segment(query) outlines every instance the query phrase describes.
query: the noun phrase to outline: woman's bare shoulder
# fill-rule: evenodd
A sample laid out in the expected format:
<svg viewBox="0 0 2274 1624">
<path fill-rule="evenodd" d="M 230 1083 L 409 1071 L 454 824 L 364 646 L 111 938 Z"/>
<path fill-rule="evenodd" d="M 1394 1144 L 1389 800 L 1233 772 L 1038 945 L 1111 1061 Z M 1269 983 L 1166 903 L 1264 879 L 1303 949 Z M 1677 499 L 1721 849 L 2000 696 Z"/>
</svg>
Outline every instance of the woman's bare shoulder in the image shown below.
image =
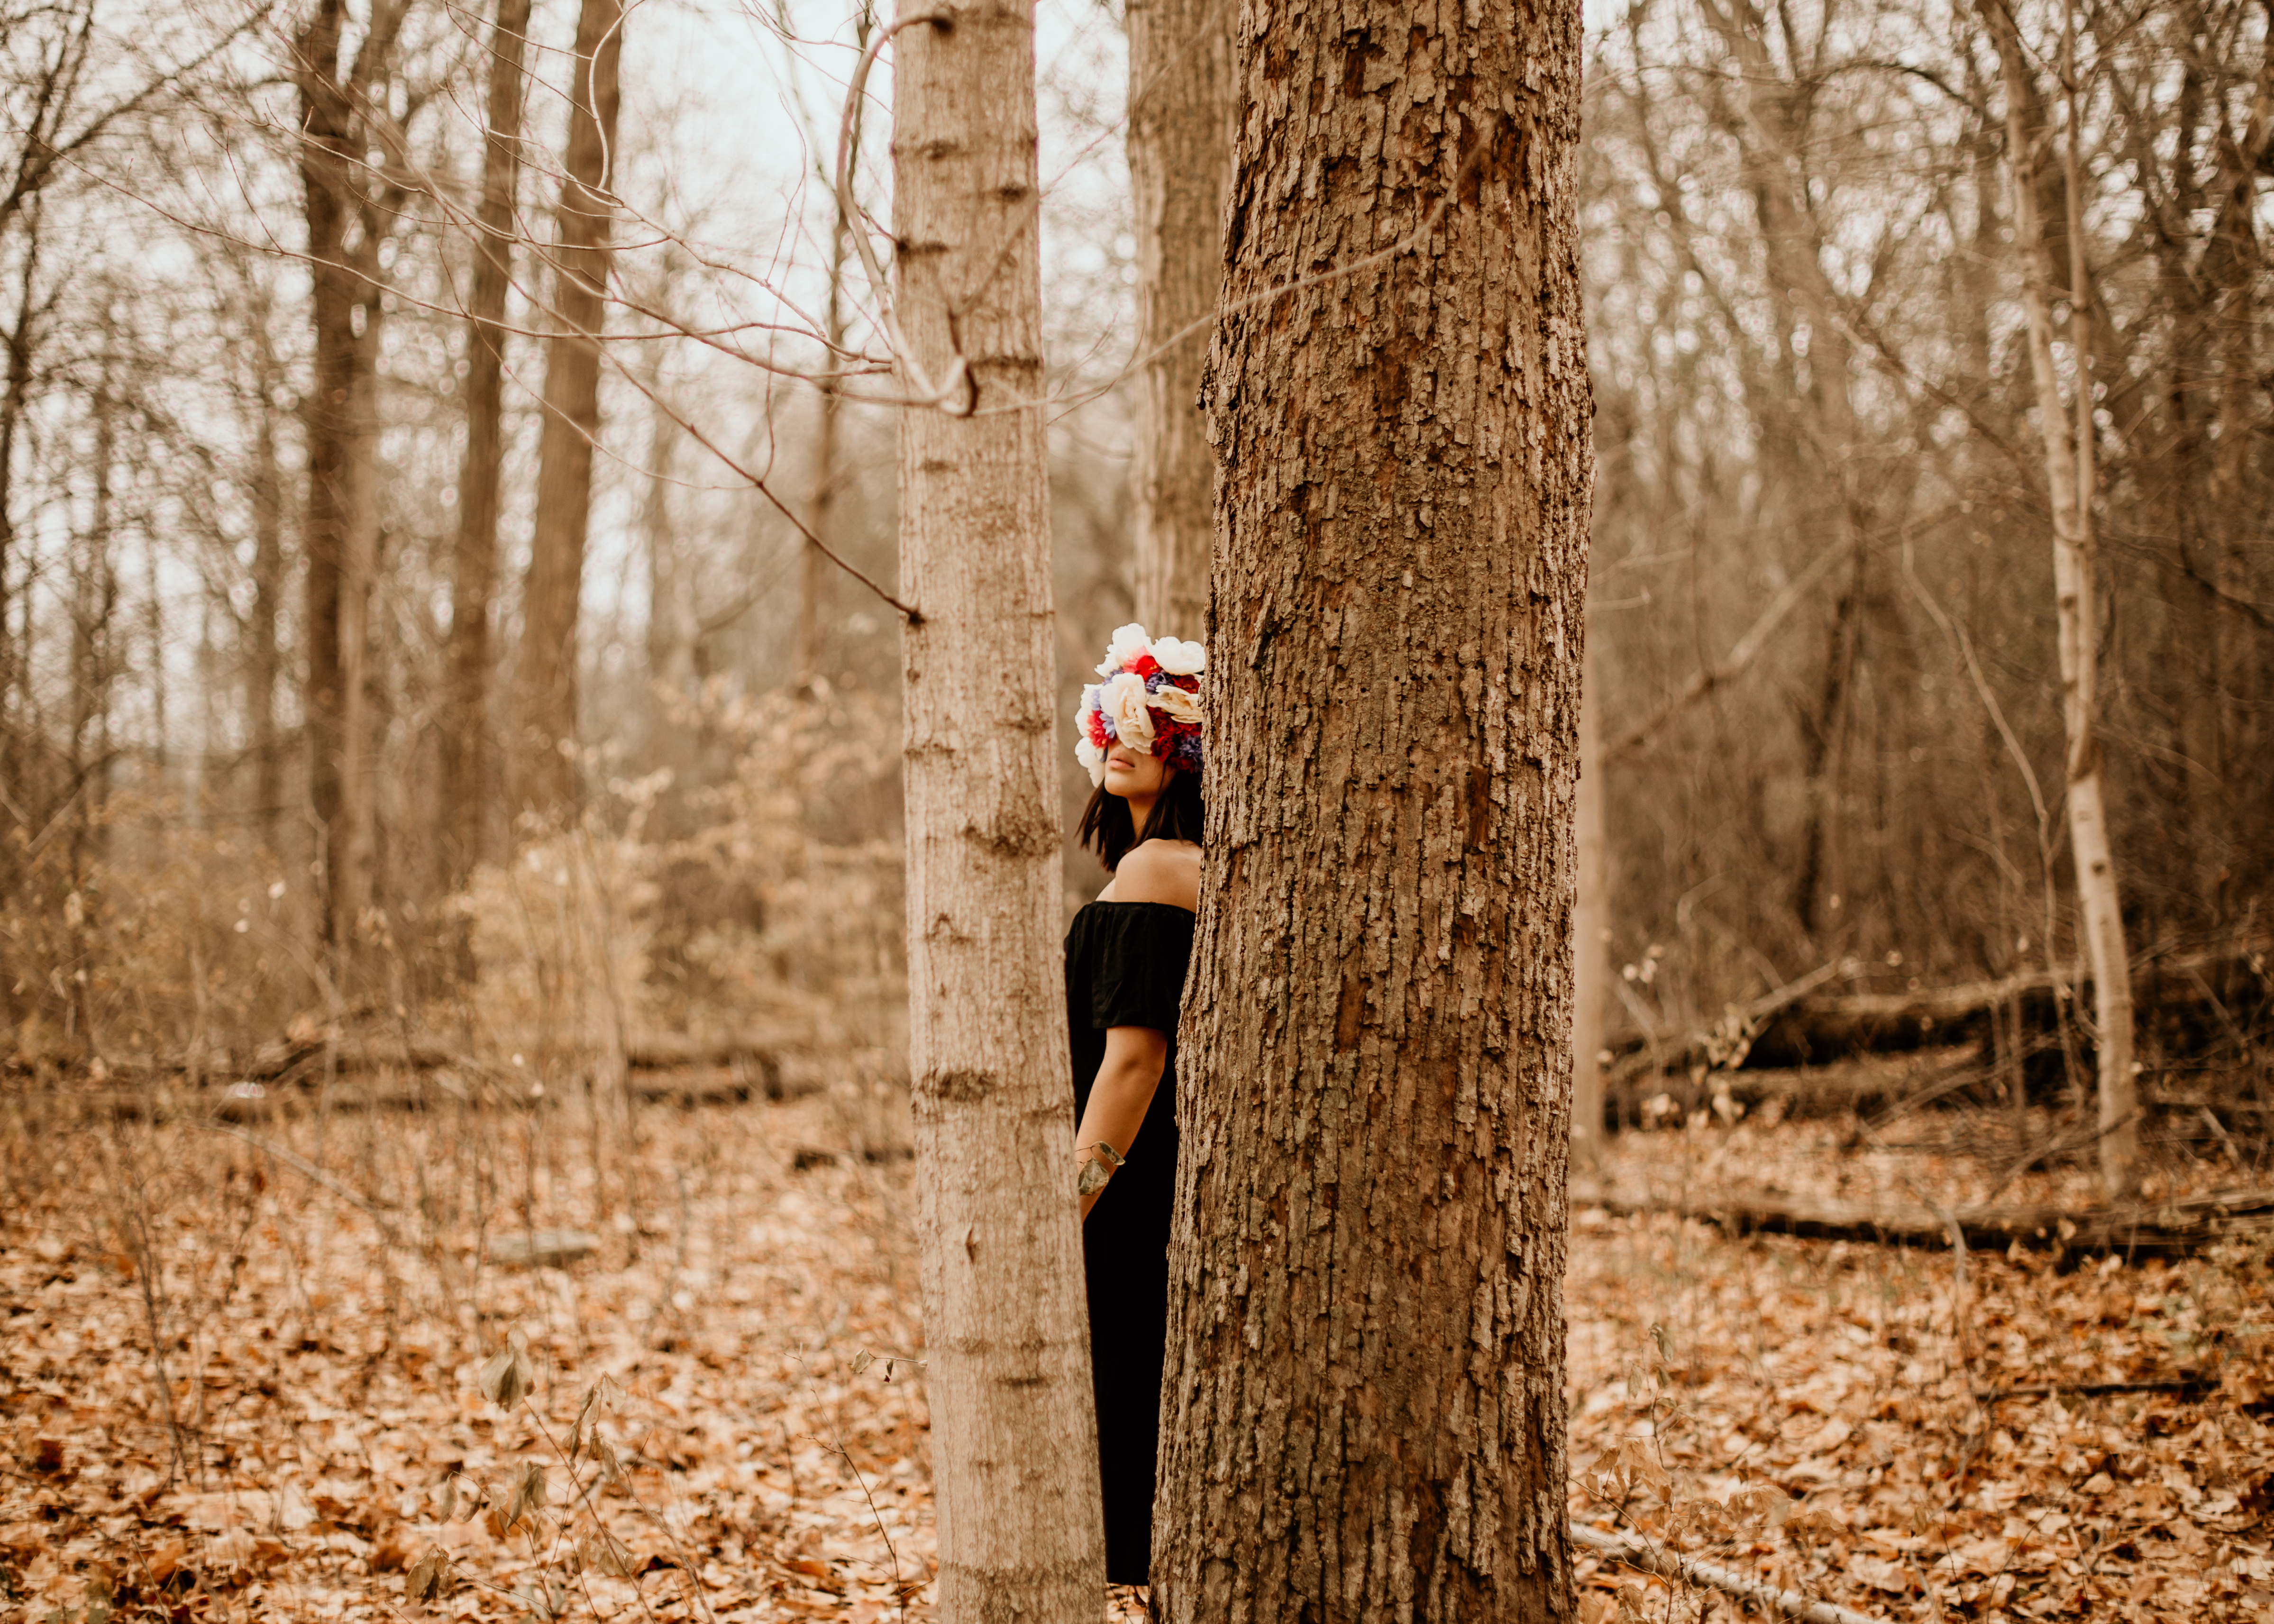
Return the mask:
<svg viewBox="0 0 2274 1624">
<path fill-rule="evenodd" d="M 1160 903 L 1195 911 L 1201 875 L 1201 847 L 1194 843 L 1156 838 L 1142 843 L 1124 854 L 1114 873 L 1112 901 Z"/>
</svg>

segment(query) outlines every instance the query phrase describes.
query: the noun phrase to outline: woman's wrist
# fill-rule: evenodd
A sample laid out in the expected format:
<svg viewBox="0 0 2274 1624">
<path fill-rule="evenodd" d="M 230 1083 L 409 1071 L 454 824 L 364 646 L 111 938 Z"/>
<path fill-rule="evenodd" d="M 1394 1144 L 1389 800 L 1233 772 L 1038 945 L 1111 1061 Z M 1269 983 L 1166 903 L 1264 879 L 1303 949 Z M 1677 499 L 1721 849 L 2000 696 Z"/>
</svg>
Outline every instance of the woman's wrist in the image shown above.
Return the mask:
<svg viewBox="0 0 2274 1624">
<path fill-rule="evenodd" d="M 1126 1158 L 1107 1141 L 1099 1140 L 1078 1147 L 1076 1153 L 1078 1166 L 1078 1193 L 1084 1198 L 1094 1196 L 1103 1189 L 1114 1172 L 1126 1163 Z"/>
</svg>

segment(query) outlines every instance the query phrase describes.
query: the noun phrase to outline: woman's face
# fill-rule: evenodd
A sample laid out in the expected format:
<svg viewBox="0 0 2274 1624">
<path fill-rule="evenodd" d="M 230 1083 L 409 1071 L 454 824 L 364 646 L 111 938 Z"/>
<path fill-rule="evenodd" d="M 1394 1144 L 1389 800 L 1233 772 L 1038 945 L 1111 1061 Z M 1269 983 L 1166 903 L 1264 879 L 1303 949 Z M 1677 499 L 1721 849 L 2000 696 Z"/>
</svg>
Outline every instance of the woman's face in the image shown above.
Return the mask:
<svg viewBox="0 0 2274 1624">
<path fill-rule="evenodd" d="M 1109 793 L 1126 798 L 1158 796 L 1172 770 L 1166 762 L 1146 750 L 1139 750 L 1116 741 L 1106 751 L 1104 787 Z"/>
</svg>

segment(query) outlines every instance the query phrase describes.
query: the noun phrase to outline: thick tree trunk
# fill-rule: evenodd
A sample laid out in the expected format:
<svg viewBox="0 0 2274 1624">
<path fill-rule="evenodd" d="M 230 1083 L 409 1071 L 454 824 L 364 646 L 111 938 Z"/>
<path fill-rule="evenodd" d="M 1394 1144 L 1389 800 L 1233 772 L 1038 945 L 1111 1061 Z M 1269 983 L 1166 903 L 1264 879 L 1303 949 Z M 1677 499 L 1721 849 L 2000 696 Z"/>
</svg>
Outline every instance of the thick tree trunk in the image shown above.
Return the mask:
<svg viewBox="0 0 2274 1624">
<path fill-rule="evenodd" d="M 2084 944 L 2094 977 L 2100 1162 L 2105 1191 L 2112 1200 L 2135 1193 L 2140 1178 L 2130 967 L 2105 808 L 2097 728 L 2096 662 L 2099 623 L 2092 528 L 2095 486 L 2091 418 L 2090 282 L 2082 255 L 2081 203 L 2072 130 L 2066 238 L 2073 248 L 2070 266 L 2056 267 L 2039 219 L 2040 186 L 2024 114 L 2034 91 L 2011 16 L 1992 4 L 1981 8 L 2001 58 L 2007 104 L 2008 159 L 2014 171 L 2015 245 L 2022 260 L 2022 288 L 2054 534 L 2054 585 L 2066 738 L 2067 814 Z M 2071 425 L 2055 365 L 2048 290 L 2063 284 L 2082 291 L 2070 333 L 2078 363 L 2076 422 Z"/>
<path fill-rule="evenodd" d="M 576 799 L 578 678 L 578 611 L 591 493 L 594 442 L 600 428 L 599 392 L 611 218 L 609 164 L 614 150 L 623 16 L 621 0 L 583 0 L 576 38 L 568 144 L 552 259 L 553 335 L 548 340 L 544 421 L 531 557 L 524 587 L 523 634 L 516 683 L 516 726 L 522 764 L 515 797 L 522 807 L 551 816 L 569 809 Z"/>
<path fill-rule="evenodd" d="M 1592 1163 L 1600 1154 L 1604 1132 L 1603 1066 L 1599 1059 L 1605 1040 L 1609 961 L 1607 943 L 1610 906 L 1608 823 L 1603 779 L 1605 761 L 1600 735 L 1600 690 L 1592 658 L 1582 704 L 1575 831 L 1576 881 L 1572 917 L 1573 975 L 1571 1138 L 1575 1159 Z"/>
<path fill-rule="evenodd" d="M 356 211 L 352 176 L 365 156 L 358 147 L 350 89 L 341 85 L 343 0 L 322 0 L 296 43 L 303 121 L 299 150 L 312 289 L 313 381 L 302 406 L 309 491 L 304 534 L 307 676 L 304 695 L 312 808 L 317 821 L 325 898 L 323 938 L 336 946 L 347 944 L 370 894 L 371 793 L 365 748 L 365 638 L 371 558 L 372 364 L 377 325 L 376 299 L 362 269 L 376 259 L 367 240 L 350 253 L 348 231 Z"/>
<path fill-rule="evenodd" d="M 1376 0 L 1335 6 L 1244 16 L 1238 80 L 1246 106 L 1228 221 L 1227 304 L 1209 366 L 1218 482 L 1210 714 L 1209 865 L 1186 1019 L 1186 1086 L 1154 1575 L 1171 1620 L 1568 1620 L 1562 1306 L 1571 1004 L 1572 839 L 1593 452 L 1576 243 L 1581 19 L 1576 4 L 1518 9 L 1492 26 Z M 1336 265 L 1344 272 L 1276 297 L 1257 297 Z"/>
<path fill-rule="evenodd" d="M 945 26 L 916 22 L 898 34 L 893 144 L 899 308 L 919 368 L 943 378 L 959 353 L 970 365 L 969 416 L 914 409 L 901 417 L 899 478 L 903 593 L 922 613 L 905 630 L 904 740 L 911 1060 L 943 1620 L 1065 1624 L 1097 1616 L 1103 1584 L 1103 1536 L 1072 1150 L 1073 1118 L 1061 974 L 1059 751 L 1069 747 L 1055 706 L 1055 638 L 1043 395 L 1032 0 L 975 0 Z"/>
<path fill-rule="evenodd" d="M 1129 110 L 1126 146 L 1134 212 L 1141 322 L 1131 482 L 1137 617 L 1157 633 L 1197 638 L 1205 631 L 1212 532 L 1215 458 L 1197 396 L 1209 343 L 1205 322 L 1216 309 L 1223 280 L 1223 226 L 1234 129 L 1231 25 L 1238 8 L 1224 0 L 1134 0 L 1126 7 L 1129 58 Z"/>
<path fill-rule="evenodd" d="M 509 289 L 523 107 L 523 64 L 531 0 L 500 0 L 491 36 L 483 193 L 475 224 L 467 333 L 466 438 L 459 481 L 459 524 L 453 560 L 452 620 L 447 651 L 442 772 L 444 886 L 453 891 L 462 889 L 483 854 L 491 788 L 487 768 L 493 757 L 489 717 L 489 685 L 493 664 L 489 619 L 498 576 L 497 545 L 502 455 L 502 325 Z"/>
</svg>

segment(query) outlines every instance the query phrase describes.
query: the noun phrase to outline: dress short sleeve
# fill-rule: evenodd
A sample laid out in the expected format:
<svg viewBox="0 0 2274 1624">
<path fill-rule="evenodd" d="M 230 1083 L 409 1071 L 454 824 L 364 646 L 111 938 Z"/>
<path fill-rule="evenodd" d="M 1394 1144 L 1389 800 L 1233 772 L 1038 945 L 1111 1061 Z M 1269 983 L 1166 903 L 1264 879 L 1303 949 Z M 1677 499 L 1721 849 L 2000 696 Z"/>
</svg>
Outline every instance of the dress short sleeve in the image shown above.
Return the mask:
<svg viewBox="0 0 2274 1624">
<path fill-rule="evenodd" d="M 1193 941 L 1193 914 L 1181 907 L 1155 903 L 1116 903 L 1103 906 L 1093 944 L 1090 1019 L 1093 1027 L 1145 1026 L 1174 1035 Z"/>
</svg>

